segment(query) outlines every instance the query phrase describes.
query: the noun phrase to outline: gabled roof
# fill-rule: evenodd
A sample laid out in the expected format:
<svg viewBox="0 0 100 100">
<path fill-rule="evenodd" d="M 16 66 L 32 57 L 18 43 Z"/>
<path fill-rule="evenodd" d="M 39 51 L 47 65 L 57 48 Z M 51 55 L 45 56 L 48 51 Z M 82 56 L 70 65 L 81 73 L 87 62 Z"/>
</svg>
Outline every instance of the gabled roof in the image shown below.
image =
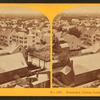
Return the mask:
<svg viewBox="0 0 100 100">
<path fill-rule="evenodd" d="M 6 50 L 0 50 L 0 55 L 3 54 L 8 53 Z"/>
<path fill-rule="evenodd" d="M 96 32 L 97 28 L 90 28 L 89 30 L 85 32 L 85 34 L 90 35 L 90 36 L 95 33 L 95 30 Z"/>
<path fill-rule="evenodd" d="M 63 43 L 59 45 L 62 47 L 60 48 L 64 48 L 69 47 L 69 44 L 67 43 Z"/>
<path fill-rule="evenodd" d="M 80 39 L 73 35 L 67 34 L 64 36 L 64 40 L 69 43 L 73 41 L 75 42 L 76 40 L 80 41 Z"/>
<path fill-rule="evenodd" d="M 94 45 L 86 49 L 84 49 L 80 52 L 85 53 L 92 53 L 90 52 L 95 53 L 100 49 L 100 48 L 99 44 L 94 44 Z"/>
<path fill-rule="evenodd" d="M 100 69 L 100 53 L 95 53 L 97 54 L 94 54 L 82 56 L 70 58 L 70 61 L 73 61 L 73 70 L 75 75 L 76 75 L 89 72 L 92 71 Z"/>
<path fill-rule="evenodd" d="M 34 82 L 31 84 L 35 85 L 45 82 L 49 80 L 49 78 L 47 74 L 39 74 L 38 79 L 39 80 Z"/>
<path fill-rule="evenodd" d="M 11 45 L 4 50 L 9 53 L 13 53 L 19 46 L 24 47 L 22 46 L 17 44 L 13 44 Z"/>
<path fill-rule="evenodd" d="M 7 29 L 4 33 L 5 36 L 10 36 L 8 35 L 12 34 L 13 29 Z"/>
<path fill-rule="evenodd" d="M 8 55 L 2 56 L 0 56 L 0 73 L 8 72 L 11 71 L 23 68 L 27 67 L 26 61 L 25 60 L 22 54 L 23 53 L 17 53 L 15 54 Z"/>
<path fill-rule="evenodd" d="M 14 35 L 22 37 L 26 36 L 28 35 L 24 32 L 18 32 Z"/>
<path fill-rule="evenodd" d="M 100 29 L 97 29 L 95 32 L 95 34 L 100 34 Z"/>
<path fill-rule="evenodd" d="M 61 72 L 65 75 L 67 75 L 71 70 L 72 69 L 68 66 L 66 66 L 59 72 Z"/>
<path fill-rule="evenodd" d="M 87 30 L 86 28 L 85 28 L 83 28 L 80 30 L 83 35 Z"/>
<path fill-rule="evenodd" d="M 17 85 L 13 88 L 24 88 L 22 87 L 18 85 Z"/>
<path fill-rule="evenodd" d="M 6 30 L 1 30 L 0 33 L 0 35 L 4 35 L 5 31 Z"/>
<path fill-rule="evenodd" d="M 87 53 L 91 53 L 91 49 L 89 48 L 85 49 L 84 48 L 81 52 L 83 53 L 81 54 Z"/>
<path fill-rule="evenodd" d="M 44 36 L 49 37 L 50 37 L 50 33 L 45 33 Z"/>
<path fill-rule="evenodd" d="M 2 50 L 0 50 L 0 54 L 11 53 L 13 53 L 19 46 L 24 47 L 21 45 L 17 44 L 14 44 L 10 45 L 4 49 Z"/>
<path fill-rule="evenodd" d="M 30 33 L 26 36 L 35 36 L 35 34 Z"/>
<path fill-rule="evenodd" d="M 100 45 L 99 44 L 95 44 L 95 45 L 91 47 L 92 52 L 95 53 L 100 49 Z"/>
<path fill-rule="evenodd" d="M 84 29 L 84 27 L 83 26 L 79 26 L 76 28 L 80 31 Z"/>
</svg>

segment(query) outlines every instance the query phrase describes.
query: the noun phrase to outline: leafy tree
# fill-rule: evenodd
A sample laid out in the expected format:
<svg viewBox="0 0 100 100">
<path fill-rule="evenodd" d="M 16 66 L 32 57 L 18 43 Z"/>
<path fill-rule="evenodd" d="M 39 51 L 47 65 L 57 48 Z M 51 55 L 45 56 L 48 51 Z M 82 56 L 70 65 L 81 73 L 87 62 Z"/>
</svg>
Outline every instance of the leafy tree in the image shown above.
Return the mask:
<svg viewBox="0 0 100 100">
<path fill-rule="evenodd" d="M 53 40 L 53 45 L 54 43 L 53 47 L 53 51 L 57 53 L 60 53 L 61 51 L 61 49 L 58 38 L 54 35 Z"/>
<path fill-rule="evenodd" d="M 57 29 L 58 31 L 62 31 L 62 26 L 60 25 Z"/>
<path fill-rule="evenodd" d="M 27 50 L 27 51 L 29 54 L 33 54 L 34 52 L 35 51 L 36 51 L 35 47 L 31 47 L 29 46 Z"/>
<path fill-rule="evenodd" d="M 79 38 L 82 33 L 81 34 L 81 30 L 80 32 L 77 28 L 73 27 L 69 29 L 69 34 L 73 35 Z"/>
<path fill-rule="evenodd" d="M 60 53 L 59 53 L 58 57 L 59 61 L 63 63 L 64 62 L 65 63 L 66 62 L 67 63 L 69 56 L 68 58 L 68 53 L 66 52 L 62 52 Z"/>
</svg>

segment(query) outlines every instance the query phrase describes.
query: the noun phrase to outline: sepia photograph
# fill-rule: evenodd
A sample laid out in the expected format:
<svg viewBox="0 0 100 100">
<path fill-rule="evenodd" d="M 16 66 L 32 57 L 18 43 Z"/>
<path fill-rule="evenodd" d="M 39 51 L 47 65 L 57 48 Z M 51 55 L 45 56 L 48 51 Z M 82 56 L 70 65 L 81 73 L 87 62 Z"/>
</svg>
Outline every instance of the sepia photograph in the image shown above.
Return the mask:
<svg viewBox="0 0 100 100">
<path fill-rule="evenodd" d="M 50 25 L 49 21 L 45 15 L 44 15 L 40 12 L 33 9 L 26 8 L 22 7 L 0 7 L 0 88 L 50 88 Z"/>
<path fill-rule="evenodd" d="M 53 39 L 52 44 L 53 49 L 52 67 L 52 72 L 53 88 L 59 88 L 63 87 L 68 88 L 99 88 L 100 86 L 100 10 L 100 6 L 87 6 L 83 7 L 79 7 L 66 10 L 62 12 L 55 17 L 53 21 L 53 27 L 52 31 L 53 35 Z"/>
</svg>

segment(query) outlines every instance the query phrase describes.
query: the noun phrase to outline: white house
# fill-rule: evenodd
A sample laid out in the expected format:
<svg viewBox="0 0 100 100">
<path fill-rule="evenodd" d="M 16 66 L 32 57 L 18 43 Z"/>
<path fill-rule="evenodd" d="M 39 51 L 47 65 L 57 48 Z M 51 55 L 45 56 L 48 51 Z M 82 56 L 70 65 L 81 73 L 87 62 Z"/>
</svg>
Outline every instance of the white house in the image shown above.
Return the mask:
<svg viewBox="0 0 100 100">
<path fill-rule="evenodd" d="M 16 33 L 14 29 L 10 28 L 6 29 L 5 31 L 1 31 L 0 38 L 1 38 L 0 41 L 2 45 L 4 45 L 9 46 L 12 42 L 12 35 Z"/>
<path fill-rule="evenodd" d="M 17 33 L 12 35 L 12 42 L 19 43 L 17 44 L 24 46 L 22 47 L 28 48 L 30 46 L 34 46 L 35 42 L 35 34 L 29 33 L 31 34 L 27 34 L 24 32 L 17 32 Z"/>
<path fill-rule="evenodd" d="M 64 40 L 69 44 L 70 50 L 75 50 L 80 49 L 81 45 L 81 40 L 76 37 L 76 36 L 68 34 L 67 34 L 64 36 Z"/>
<path fill-rule="evenodd" d="M 84 35 L 83 39 L 85 44 L 89 44 L 92 45 L 96 43 L 96 34 L 98 30 L 97 28 L 90 28 L 90 29 L 86 31 L 83 35 Z"/>
</svg>

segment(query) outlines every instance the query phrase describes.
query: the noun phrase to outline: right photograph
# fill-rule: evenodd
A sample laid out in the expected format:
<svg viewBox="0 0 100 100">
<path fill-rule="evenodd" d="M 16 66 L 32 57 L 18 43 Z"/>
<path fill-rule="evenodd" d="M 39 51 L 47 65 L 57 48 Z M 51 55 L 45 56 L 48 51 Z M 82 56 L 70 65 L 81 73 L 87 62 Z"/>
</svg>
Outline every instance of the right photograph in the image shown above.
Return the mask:
<svg viewBox="0 0 100 100">
<path fill-rule="evenodd" d="M 69 9 L 65 11 L 62 12 L 55 17 L 53 21 L 53 30 L 52 28 L 53 39 L 52 48 L 53 46 L 52 57 L 52 84 L 53 88 L 77 88 L 99 88 L 100 86 L 100 6 L 87 6 L 85 7 L 80 7 Z"/>
</svg>

